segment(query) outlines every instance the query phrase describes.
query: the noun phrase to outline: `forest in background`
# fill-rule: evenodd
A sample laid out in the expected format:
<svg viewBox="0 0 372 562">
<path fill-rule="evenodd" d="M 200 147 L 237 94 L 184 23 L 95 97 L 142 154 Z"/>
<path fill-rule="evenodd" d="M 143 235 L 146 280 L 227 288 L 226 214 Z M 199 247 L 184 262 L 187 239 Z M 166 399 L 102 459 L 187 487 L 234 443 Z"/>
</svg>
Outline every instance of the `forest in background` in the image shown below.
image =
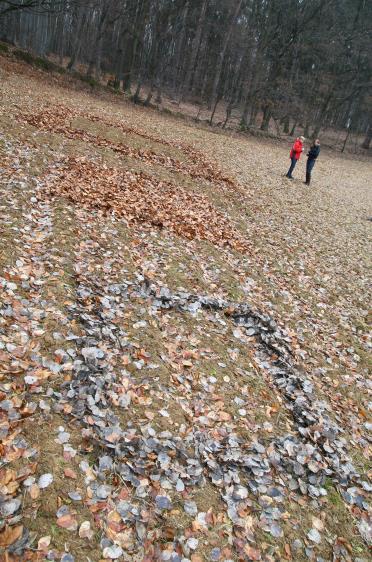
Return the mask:
<svg viewBox="0 0 372 562">
<path fill-rule="evenodd" d="M 372 135 L 371 73 L 372 59 L 370 45 L 372 14 L 372 3 L 365 0 L 32 0 L 0 0 L 0 38 L 43 57 L 57 56 L 61 64 L 67 59 L 67 68 L 73 71 L 77 64 L 85 64 L 87 76 L 98 81 L 108 74 L 111 86 L 129 93 L 135 102 L 160 103 L 163 95 L 169 96 L 177 103 L 186 101 L 209 108 L 211 124 L 219 104 L 224 107 L 225 118 L 221 125 L 225 126 L 233 114 L 238 116 L 242 131 L 258 126 L 263 132 L 273 127 L 279 132 L 291 134 L 301 126 L 305 137 L 315 137 L 326 127 L 345 130 L 347 136 L 351 133 L 365 135 L 362 147 L 369 148 Z"/>
</svg>

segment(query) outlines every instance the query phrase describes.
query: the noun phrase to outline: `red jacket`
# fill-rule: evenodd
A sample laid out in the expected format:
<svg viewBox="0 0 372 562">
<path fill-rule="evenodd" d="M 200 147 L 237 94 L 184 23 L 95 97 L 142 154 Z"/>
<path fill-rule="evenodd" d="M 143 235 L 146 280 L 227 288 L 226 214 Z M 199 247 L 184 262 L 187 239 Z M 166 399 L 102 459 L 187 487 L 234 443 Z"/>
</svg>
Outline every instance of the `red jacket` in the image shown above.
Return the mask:
<svg viewBox="0 0 372 562">
<path fill-rule="evenodd" d="M 303 149 L 303 144 L 301 140 L 300 139 L 296 139 L 296 140 L 294 143 L 290 152 L 290 158 L 294 158 L 298 161 L 300 157 Z"/>
</svg>

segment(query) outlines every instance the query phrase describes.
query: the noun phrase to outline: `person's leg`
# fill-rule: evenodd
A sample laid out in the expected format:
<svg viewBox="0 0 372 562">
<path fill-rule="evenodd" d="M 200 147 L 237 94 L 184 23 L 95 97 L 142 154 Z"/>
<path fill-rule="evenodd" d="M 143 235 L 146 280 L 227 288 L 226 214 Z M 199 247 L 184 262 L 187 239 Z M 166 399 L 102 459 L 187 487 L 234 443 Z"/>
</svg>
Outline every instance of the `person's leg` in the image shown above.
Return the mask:
<svg viewBox="0 0 372 562">
<path fill-rule="evenodd" d="M 315 160 L 313 159 L 307 161 L 306 172 L 306 182 L 304 182 L 308 185 L 310 185 L 311 177 L 311 173 L 313 168 L 315 164 Z"/>
<path fill-rule="evenodd" d="M 296 158 L 292 158 L 291 171 L 290 176 L 292 176 L 292 173 L 297 163 L 297 159 Z"/>
<path fill-rule="evenodd" d="M 292 173 L 296 165 L 297 161 L 295 158 L 291 158 L 291 165 L 287 173 L 287 177 L 290 178 L 292 178 Z"/>
</svg>

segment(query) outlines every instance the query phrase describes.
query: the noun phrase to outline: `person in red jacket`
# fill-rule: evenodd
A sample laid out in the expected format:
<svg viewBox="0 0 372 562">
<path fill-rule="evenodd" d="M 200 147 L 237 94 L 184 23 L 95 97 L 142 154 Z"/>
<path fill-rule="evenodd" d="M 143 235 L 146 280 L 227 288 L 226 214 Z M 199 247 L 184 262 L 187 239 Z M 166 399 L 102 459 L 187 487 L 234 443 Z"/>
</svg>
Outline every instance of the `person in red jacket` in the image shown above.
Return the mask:
<svg viewBox="0 0 372 562">
<path fill-rule="evenodd" d="M 291 165 L 286 175 L 287 178 L 292 179 L 293 179 L 292 173 L 300 157 L 302 152 L 304 151 L 303 144 L 305 140 L 304 136 L 299 136 L 294 143 L 290 152 Z"/>
</svg>

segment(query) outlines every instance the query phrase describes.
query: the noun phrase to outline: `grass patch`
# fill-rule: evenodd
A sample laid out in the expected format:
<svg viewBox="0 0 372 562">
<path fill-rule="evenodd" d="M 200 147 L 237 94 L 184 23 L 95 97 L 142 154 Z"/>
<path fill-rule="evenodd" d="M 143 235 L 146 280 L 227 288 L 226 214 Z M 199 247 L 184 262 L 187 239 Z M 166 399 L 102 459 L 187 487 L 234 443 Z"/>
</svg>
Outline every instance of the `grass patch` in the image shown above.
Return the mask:
<svg viewBox="0 0 372 562">
<path fill-rule="evenodd" d="M 98 122 L 94 122 L 84 117 L 80 117 L 73 119 L 72 124 L 73 127 L 84 130 L 88 132 L 116 143 L 122 143 L 127 144 L 133 148 L 143 150 L 150 150 L 155 152 L 160 155 L 164 155 L 176 158 L 181 161 L 187 160 L 187 158 L 181 150 L 159 143 L 153 140 L 142 137 L 141 135 L 133 132 L 126 132 L 121 130 L 120 126 L 116 127 L 106 125 Z M 145 168 L 148 170 L 150 163 L 146 163 Z"/>
<path fill-rule="evenodd" d="M 327 478 L 325 482 L 324 487 L 327 491 L 327 497 L 330 503 L 334 506 L 338 507 L 339 509 L 343 509 L 344 507 L 344 503 L 339 493 L 336 489 L 332 480 L 333 479 Z"/>
<path fill-rule="evenodd" d="M 67 71 L 64 68 L 52 62 L 47 59 L 37 56 L 36 56 L 29 52 L 23 50 L 17 49 L 13 51 L 13 55 L 18 59 L 30 65 L 46 72 L 54 72 L 63 74 Z"/>
<path fill-rule="evenodd" d="M 83 476 L 78 466 L 83 457 L 78 452 L 77 456 L 68 462 L 63 459 L 63 446 L 53 440 L 58 436 L 58 426 L 64 426 L 71 436 L 70 441 L 71 445 L 79 451 L 81 447 L 81 438 L 80 429 L 70 424 L 66 427 L 66 421 L 63 417 L 56 414 L 51 414 L 46 424 L 44 418 L 36 419 L 32 425 L 25 427 L 25 437 L 29 443 L 39 450 L 38 465 L 38 474 L 53 473 L 54 480 L 47 490 L 41 490 L 38 500 L 32 500 L 27 493 L 24 498 L 25 508 L 25 522 L 30 532 L 36 532 L 38 537 L 50 535 L 52 540 L 51 547 L 64 552 L 67 544 L 78 560 L 82 560 L 88 557 L 93 562 L 100 560 L 99 535 L 98 531 L 91 541 L 79 538 L 77 532 L 67 531 L 57 525 L 56 511 L 63 504 L 69 505 L 70 509 L 75 512 L 79 526 L 84 521 L 89 520 L 94 530 L 93 516 L 83 502 L 71 502 L 68 496 L 69 491 L 81 489 L 83 497 L 86 489 Z M 65 477 L 63 472 L 67 468 L 71 468 L 77 473 L 77 479 L 73 480 Z"/>
<path fill-rule="evenodd" d="M 79 79 L 83 82 L 89 85 L 92 89 L 96 88 L 100 86 L 100 83 L 96 80 L 93 77 L 81 74 L 78 74 Z"/>
</svg>

